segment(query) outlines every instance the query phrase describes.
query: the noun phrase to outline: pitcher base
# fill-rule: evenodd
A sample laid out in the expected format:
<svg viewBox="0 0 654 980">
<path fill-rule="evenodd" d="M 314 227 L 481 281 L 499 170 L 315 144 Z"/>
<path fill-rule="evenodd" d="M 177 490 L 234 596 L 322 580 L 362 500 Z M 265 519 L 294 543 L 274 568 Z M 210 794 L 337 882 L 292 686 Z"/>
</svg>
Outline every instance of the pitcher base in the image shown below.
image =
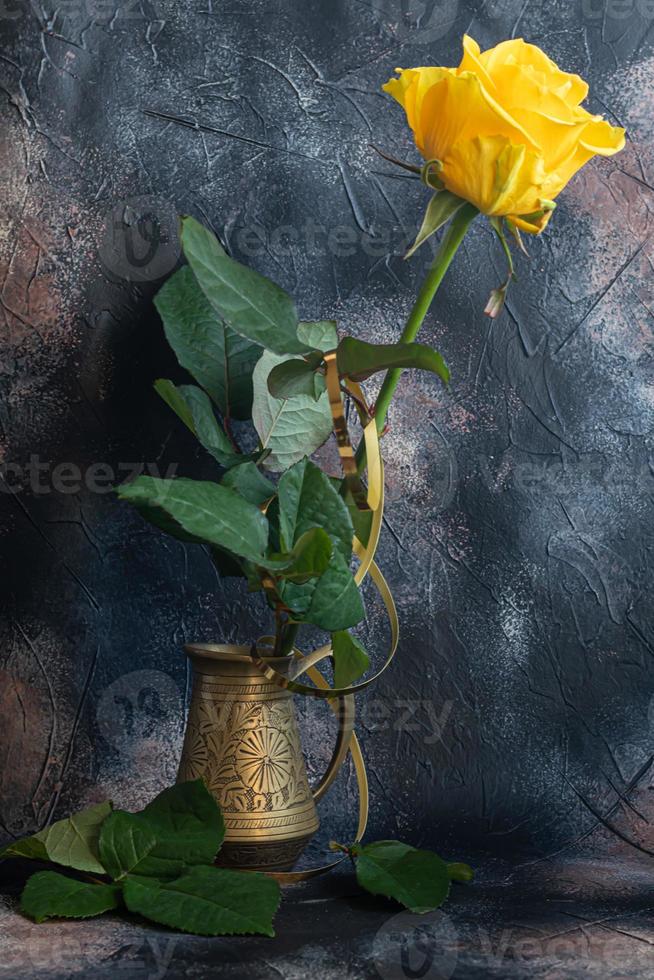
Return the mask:
<svg viewBox="0 0 654 980">
<path fill-rule="evenodd" d="M 225 841 L 217 857 L 216 863 L 220 866 L 243 870 L 270 872 L 291 871 L 313 835 L 311 834 L 304 837 L 286 841 L 267 843 L 230 843 Z"/>
</svg>

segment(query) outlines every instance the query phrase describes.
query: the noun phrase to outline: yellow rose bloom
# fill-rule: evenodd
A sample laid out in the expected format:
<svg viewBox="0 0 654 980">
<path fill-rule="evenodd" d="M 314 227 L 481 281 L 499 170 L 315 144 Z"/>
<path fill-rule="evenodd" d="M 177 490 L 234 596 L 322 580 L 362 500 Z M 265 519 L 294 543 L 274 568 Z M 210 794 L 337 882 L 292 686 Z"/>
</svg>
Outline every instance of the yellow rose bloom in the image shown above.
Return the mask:
<svg viewBox="0 0 654 980">
<path fill-rule="evenodd" d="M 443 165 L 438 175 L 448 191 L 472 203 L 487 216 L 508 218 L 529 233 L 539 233 L 547 223 L 556 197 L 580 168 L 595 155 L 610 156 L 624 148 L 625 130 L 612 126 L 600 116 L 590 114 L 581 104 L 588 94 L 588 86 L 578 75 L 563 72 L 541 49 L 520 39 L 508 40 L 483 53 L 472 37 L 463 37 L 463 55 L 459 68 L 427 67 L 396 70 L 399 75 L 382 87 L 403 106 L 418 149 L 426 160 L 438 160 Z"/>
</svg>

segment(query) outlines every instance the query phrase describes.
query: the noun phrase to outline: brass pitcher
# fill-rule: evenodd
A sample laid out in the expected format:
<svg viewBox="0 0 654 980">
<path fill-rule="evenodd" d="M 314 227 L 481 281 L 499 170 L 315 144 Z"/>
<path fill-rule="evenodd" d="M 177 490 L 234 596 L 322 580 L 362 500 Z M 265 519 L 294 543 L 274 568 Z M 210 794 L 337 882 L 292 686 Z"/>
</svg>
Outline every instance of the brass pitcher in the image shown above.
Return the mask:
<svg viewBox="0 0 654 980">
<path fill-rule="evenodd" d="M 332 760 L 316 788 L 310 788 L 300 742 L 292 694 L 267 680 L 253 663 L 248 646 L 193 644 L 184 647 L 193 665 L 194 679 L 190 710 L 177 782 L 202 778 L 222 809 L 226 827 L 225 840 L 218 856 L 219 864 L 246 869 L 269 871 L 290 870 L 319 826 L 316 804 L 334 780 L 348 751 L 354 723 L 354 702 L 352 696 L 338 699 L 339 732 Z M 265 658 L 266 662 L 291 678 L 299 665 L 296 656 Z"/>
</svg>

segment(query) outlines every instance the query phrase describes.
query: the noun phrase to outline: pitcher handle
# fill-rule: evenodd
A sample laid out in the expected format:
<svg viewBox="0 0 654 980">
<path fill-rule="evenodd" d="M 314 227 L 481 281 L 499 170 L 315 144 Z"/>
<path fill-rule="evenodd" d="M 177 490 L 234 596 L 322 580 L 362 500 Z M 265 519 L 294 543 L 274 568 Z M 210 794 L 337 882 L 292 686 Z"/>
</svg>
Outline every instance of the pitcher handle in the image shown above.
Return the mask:
<svg viewBox="0 0 654 980">
<path fill-rule="evenodd" d="M 332 784 L 338 774 L 348 752 L 354 731 L 355 713 L 355 696 L 351 694 L 338 696 L 328 702 L 331 709 L 338 718 L 339 728 L 336 744 L 329 765 L 321 778 L 312 790 L 314 802 L 318 802 L 324 795 Z M 331 650 L 324 647 L 307 655 L 303 655 L 299 651 L 295 651 L 295 656 L 298 662 L 298 669 L 294 676 L 296 678 L 309 671 L 318 663 L 331 655 Z"/>
<path fill-rule="evenodd" d="M 339 727 L 335 748 L 329 765 L 321 778 L 312 790 L 314 801 L 318 802 L 324 795 L 335 779 L 348 753 L 354 729 L 355 713 L 355 702 L 354 695 L 345 695 L 328 702 L 338 719 Z"/>
</svg>

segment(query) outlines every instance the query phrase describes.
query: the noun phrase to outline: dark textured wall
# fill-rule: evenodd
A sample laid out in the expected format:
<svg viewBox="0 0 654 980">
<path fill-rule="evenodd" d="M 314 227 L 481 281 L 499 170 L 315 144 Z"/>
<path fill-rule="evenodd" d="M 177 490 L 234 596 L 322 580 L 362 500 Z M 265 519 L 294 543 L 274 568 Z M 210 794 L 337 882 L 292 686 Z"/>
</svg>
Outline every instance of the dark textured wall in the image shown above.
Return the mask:
<svg viewBox="0 0 654 980">
<path fill-rule="evenodd" d="M 164 538 L 104 491 L 138 462 L 199 477 L 214 472 L 151 391 L 152 379 L 176 371 L 150 298 L 177 260 L 174 213 L 190 212 L 214 227 L 235 254 L 293 291 L 304 318 L 335 316 L 344 330 L 370 340 L 396 339 L 430 255 L 426 250 L 408 264 L 400 256 L 425 204 L 425 191 L 370 151 L 371 141 L 404 158 L 414 153 L 401 111 L 379 89 L 397 64 L 458 63 L 464 30 L 486 47 L 508 36 L 525 36 L 591 82 L 591 107 L 628 128 L 630 141 L 623 155 L 591 163 L 569 186 L 545 235 L 531 245 L 504 315 L 493 324 L 481 315 L 489 292 L 504 273 L 488 227 L 478 222 L 457 259 L 423 333 L 450 363 L 454 382 L 446 393 L 431 377 L 404 376 L 386 441 L 388 520 L 379 558 L 398 599 L 403 634 L 396 665 L 361 704 L 361 733 L 371 775 L 373 832 L 537 856 L 578 843 L 605 850 L 614 845 L 607 824 L 629 839 L 647 843 L 654 687 L 652 422 L 654 418 L 652 228 L 654 150 L 651 141 L 654 7 L 643 0 L 472 0 L 419 4 L 377 0 L 198 0 L 33 2 L 6 0 L 0 13 L 1 184 L 0 449 L 5 481 L 0 498 L 3 599 L 0 651 L 0 836 L 20 835 L 87 802 L 109 796 L 124 806 L 141 803 L 174 778 L 189 682 L 181 647 L 186 640 L 249 640 L 266 626 L 261 605 L 216 578 L 205 552 Z M 324 837 L 347 835 L 356 798 L 353 777 L 346 773 L 324 807 Z M 329 734 L 325 708 L 300 705 L 312 770 L 325 763 Z M 386 638 L 381 613 L 371 595 L 365 640 L 381 653 Z M 139 247 L 154 228 L 161 238 L 148 256 Z"/>
</svg>

